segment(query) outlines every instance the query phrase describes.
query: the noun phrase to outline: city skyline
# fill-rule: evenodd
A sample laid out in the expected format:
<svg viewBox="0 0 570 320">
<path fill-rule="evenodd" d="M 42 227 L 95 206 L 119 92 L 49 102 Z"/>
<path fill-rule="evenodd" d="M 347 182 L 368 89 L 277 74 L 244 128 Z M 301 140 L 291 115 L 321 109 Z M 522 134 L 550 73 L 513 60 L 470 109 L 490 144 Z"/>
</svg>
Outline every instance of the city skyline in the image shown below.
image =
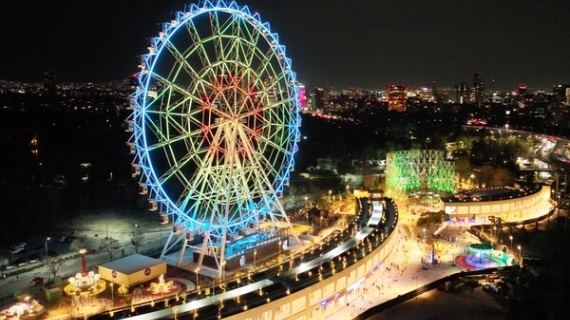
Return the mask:
<svg viewBox="0 0 570 320">
<path fill-rule="evenodd" d="M 538 3 L 527 1 L 501 1 L 457 2 L 443 1 L 436 3 L 415 2 L 361 1 L 349 5 L 338 0 L 286 1 L 274 2 L 258 0 L 237 1 L 240 6 L 247 5 L 252 12 L 258 12 L 264 21 L 268 21 L 291 57 L 298 80 L 310 87 L 321 86 L 383 89 L 388 83 L 416 86 L 435 81 L 441 86 L 452 87 L 461 81 L 471 85 L 474 72 L 480 72 L 487 85 L 485 89 L 514 90 L 519 83 L 527 83 L 530 90 L 550 90 L 556 84 L 569 82 L 570 60 L 566 59 L 570 51 L 570 44 L 564 41 L 569 32 L 564 26 L 564 14 L 570 11 L 570 3 L 562 0 L 551 0 Z M 95 6 L 64 0 L 50 3 L 14 3 L 14 10 L 3 10 L 0 30 L 6 48 L 3 53 L 5 63 L 0 66 L 0 80 L 39 81 L 46 70 L 53 70 L 60 81 L 95 82 L 117 80 L 137 71 L 137 56 L 144 53 L 150 38 L 157 36 L 161 24 L 172 19 L 175 12 L 192 2 L 178 0 L 152 1 L 137 4 L 113 1 L 101 1 Z"/>
</svg>

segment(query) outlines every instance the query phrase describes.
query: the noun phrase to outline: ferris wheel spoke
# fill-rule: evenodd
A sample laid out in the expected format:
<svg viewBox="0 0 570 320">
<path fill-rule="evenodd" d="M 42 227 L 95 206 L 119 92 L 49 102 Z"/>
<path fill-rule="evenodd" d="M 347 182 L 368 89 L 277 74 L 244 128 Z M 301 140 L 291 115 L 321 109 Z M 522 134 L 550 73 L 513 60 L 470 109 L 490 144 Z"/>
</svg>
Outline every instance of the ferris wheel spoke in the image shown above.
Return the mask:
<svg viewBox="0 0 570 320">
<path fill-rule="evenodd" d="M 199 133 L 195 131 L 193 132 L 184 132 L 175 136 L 167 136 L 162 133 L 160 134 L 161 138 L 157 143 L 152 144 L 147 147 L 149 151 L 160 149 L 178 142 L 186 140 L 193 137 Z"/>
<path fill-rule="evenodd" d="M 256 152 L 256 148 L 252 145 L 248 137 L 247 128 L 242 128 L 240 132 L 244 147 L 247 151 L 250 156 L 248 159 L 254 159 L 256 165 L 252 166 L 253 168 L 257 168 L 261 167 L 264 168 L 263 172 L 273 172 L 272 166 L 275 165 L 268 162 L 266 158 L 260 157 L 256 155 L 265 153 L 263 152 Z M 287 154 L 286 150 L 281 148 L 273 148 L 273 151 L 280 154 Z M 269 143 L 262 143 L 265 142 L 261 140 L 259 144 L 263 144 L 268 147 Z M 258 170 L 254 170 L 255 173 Z M 260 139 L 263 140 L 264 138 Z"/>
<path fill-rule="evenodd" d="M 193 48 L 192 52 L 196 52 L 203 66 L 211 66 L 212 62 L 210 59 L 209 55 L 204 44 L 208 42 L 208 39 L 204 39 L 200 36 L 200 32 L 192 19 L 186 25 L 186 29 L 191 39 L 193 44 Z M 210 79 L 215 79 L 215 73 L 213 77 L 210 76 Z"/>
<path fill-rule="evenodd" d="M 232 38 L 231 46 L 227 52 L 232 55 L 230 60 L 241 61 L 243 65 L 251 65 L 252 59 L 252 49 L 253 45 L 251 37 L 243 37 L 245 32 L 248 36 L 252 35 L 247 31 L 250 31 L 246 28 L 241 28 L 241 23 L 236 29 L 237 36 Z M 237 68 L 240 64 L 236 63 L 232 65 Z M 242 73 L 237 71 L 239 70 L 234 70 L 236 74 Z"/>
<path fill-rule="evenodd" d="M 240 43 L 242 48 L 244 47 L 243 42 L 245 42 L 245 47 L 243 51 L 244 63 L 247 65 L 253 65 L 253 61 L 254 53 L 257 50 L 255 44 L 259 43 L 261 35 L 261 32 L 257 29 L 252 30 L 244 28 L 239 30 L 240 34 L 245 34 L 246 32 L 247 36 L 242 38 L 246 39 Z"/>
<path fill-rule="evenodd" d="M 186 130 L 181 124 L 173 120 L 169 121 L 170 126 L 166 132 L 157 124 L 155 120 L 162 118 L 164 119 L 168 117 L 154 117 L 161 113 L 150 110 L 145 113 L 144 117 L 149 121 L 146 121 L 147 127 L 151 132 L 155 133 L 155 135 L 159 141 L 170 140 L 170 132 L 185 132 Z M 168 119 L 165 120 L 168 121 Z"/>
<path fill-rule="evenodd" d="M 259 48 L 252 48 L 251 59 L 255 58 L 259 59 L 257 67 L 254 71 L 257 74 L 262 76 L 257 80 L 262 81 L 268 80 L 264 78 L 263 74 L 270 70 L 273 76 L 278 74 L 272 66 L 278 63 L 274 59 L 278 59 L 275 52 L 273 52 L 270 47 L 266 52 L 262 52 Z"/>
<path fill-rule="evenodd" d="M 189 63 L 186 57 L 187 53 L 186 55 L 180 52 L 177 48 L 175 44 L 169 40 L 165 40 L 165 47 L 172 57 L 177 63 L 178 68 L 182 68 L 191 78 L 199 78 L 199 76 Z M 165 81 L 167 78 L 159 75 L 162 81 Z M 189 51 L 192 52 L 192 50 Z"/>
<path fill-rule="evenodd" d="M 158 179 L 161 183 L 164 183 L 174 176 L 178 176 L 178 177 L 183 179 L 185 178 L 184 174 L 180 174 L 186 164 L 192 162 L 193 158 L 190 153 L 187 153 L 187 155 L 181 159 L 173 163 L 168 170 L 161 175 Z"/>
<path fill-rule="evenodd" d="M 248 158 L 249 164 L 244 166 L 244 168 L 249 168 L 249 170 L 244 170 L 248 172 L 248 177 L 247 181 L 253 181 L 258 184 L 263 182 L 264 187 L 261 187 L 257 190 L 272 190 L 272 185 L 269 179 L 270 176 L 277 177 L 278 173 L 274 166 L 275 164 L 269 163 L 266 157 L 259 156 L 259 153 L 254 152 L 253 147 L 246 144 L 246 148 L 249 148 L 248 152 L 253 155 L 251 158 Z M 259 170 L 259 168 L 263 168 L 265 170 Z"/>
<path fill-rule="evenodd" d="M 286 139 L 287 135 L 286 127 L 282 125 L 273 124 L 269 121 L 261 122 L 261 126 L 258 128 L 251 128 L 247 127 L 247 131 L 250 136 L 255 136 L 259 141 L 259 143 L 266 142 L 270 142 L 279 141 L 280 136 L 281 137 Z M 259 135 L 255 129 L 257 129 L 260 131 L 264 131 L 269 132 L 264 135 Z M 268 119 L 263 119 L 266 120 Z"/>
<path fill-rule="evenodd" d="M 233 23 L 232 19 L 228 19 L 220 22 L 219 16 L 217 12 L 210 12 L 210 18 L 212 29 L 212 33 L 214 36 L 214 50 L 216 57 L 217 61 L 225 61 L 229 58 L 225 54 L 227 51 L 225 40 L 231 39 L 233 33 L 229 33 L 230 37 L 228 37 L 227 32 L 232 27 Z"/>
<path fill-rule="evenodd" d="M 201 98 L 194 95 L 186 89 L 177 84 L 173 82 L 169 79 L 162 76 L 158 74 L 154 74 L 154 77 L 163 84 L 166 88 L 162 90 L 169 90 L 170 92 L 174 92 L 180 94 L 182 98 L 183 102 L 189 99 L 201 100 L 199 99 Z"/>
</svg>

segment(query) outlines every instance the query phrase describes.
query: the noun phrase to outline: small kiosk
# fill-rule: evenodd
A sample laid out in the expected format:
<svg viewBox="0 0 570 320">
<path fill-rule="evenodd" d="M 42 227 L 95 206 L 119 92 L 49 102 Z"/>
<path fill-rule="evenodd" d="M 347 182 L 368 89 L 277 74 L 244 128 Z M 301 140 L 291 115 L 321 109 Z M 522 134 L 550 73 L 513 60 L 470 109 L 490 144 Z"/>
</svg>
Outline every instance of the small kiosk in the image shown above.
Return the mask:
<svg viewBox="0 0 570 320">
<path fill-rule="evenodd" d="M 166 262 L 139 254 L 135 254 L 113 261 L 109 262 L 98 267 L 98 272 L 101 278 L 112 283 L 123 285 L 128 288 L 156 279 L 165 274 L 167 270 Z"/>
</svg>

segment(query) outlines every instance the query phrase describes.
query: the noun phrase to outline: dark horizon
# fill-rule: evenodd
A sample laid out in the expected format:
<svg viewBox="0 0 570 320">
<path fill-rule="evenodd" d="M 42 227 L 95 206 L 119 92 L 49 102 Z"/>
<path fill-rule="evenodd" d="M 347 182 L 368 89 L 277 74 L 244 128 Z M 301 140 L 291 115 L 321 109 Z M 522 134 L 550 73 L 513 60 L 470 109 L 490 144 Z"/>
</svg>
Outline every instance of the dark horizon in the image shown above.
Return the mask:
<svg viewBox="0 0 570 320">
<path fill-rule="evenodd" d="M 276 1 L 250 0 L 237 2 L 241 6 L 248 6 L 252 12 L 259 12 L 261 20 L 270 24 L 272 31 L 279 34 L 280 43 L 286 47 L 299 81 L 309 86 L 348 88 L 383 89 L 386 84 L 402 84 L 413 87 L 436 81 L 440 87 L 451 87 L 460 82 L 472 84 L 474 72 L 480 72 L 489 89 L 511 91 L 521 83 L 527 83 L 530 90 L 551 90 L 554 85 L 570 83 L 570 44 L 566 40 L 570 34 L 565 22 L 566 15 L 570 10 L 570 1 L 552 0 L 541 2 L 507 0 L 499 2 L 487 0 L 460 3 L 448 1 L 435 3 L 411 1 L 361 1 L 347 5 L 346 0 Z M 41 81 L 44 71 L 53 70 L 59 82 L 102 82 L 123 79 L 137 71 L 137 56 L 146 52 L 149 39 L 157 35 L 161 24 L 172 19 L 175 11 L 183 11 L 188 1 L 175 0 L 134 3 L 103 0 L 94 5 L 70 0 L 57 0 L 49 3 L 13 2 L 10 10 L 2 10 L 0 34 L 4 40 L 3 63 L 0 67 L 0 79 L 16 81 Z"/>
</svg>

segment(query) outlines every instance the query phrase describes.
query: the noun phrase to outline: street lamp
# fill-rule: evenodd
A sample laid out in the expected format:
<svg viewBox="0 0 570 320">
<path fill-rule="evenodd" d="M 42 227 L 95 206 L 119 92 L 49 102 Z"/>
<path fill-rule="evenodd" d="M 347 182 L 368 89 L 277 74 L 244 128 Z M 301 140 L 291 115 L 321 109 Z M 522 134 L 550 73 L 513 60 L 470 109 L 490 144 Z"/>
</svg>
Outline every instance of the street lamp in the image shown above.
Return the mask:
<svg viewBox="0 0 570 320">
<path fill-rule="evenodd" d="M 111 282 L 110 285 L 112 297 L 112 306 L 114 306 L 114 284 L 115 283 Z"/>
<path fill-rule="evenodd" d="M 322 226 L 323 216 L 320 216 L 320 230 L 322 230 Z"/>
<path fill-rule="evenodd" d="M 199 267 L 195 270 L 196 276 L 196 290 L 198 289 L 199 285 L 199 273 L 200 269 Z"/>
<path fill-rule="evenodd" d="M 48 241 L 52 238 L 48 237 L 45 239 L 45 253 L 47 257 L 48 254 Z"/>
<path fill-rule="evenodd" d="M 256 260 L 257 250 L 254 250 L 254 271 L 256 268 Z"/>
<path fill-rule="evenodd" d="M 509 237 L 511 244 L 511 250 L 513 246 L 513 237 L 511 234 Z"/>
<path fill-rule="evenodd" d="M 332 199 L 332 190 L 330 190 L 328 191 L 329 197 L 329 201 L 333 200 Z"/>
<path fill-rule="evenodd" d="M 416 291 L 418 288 L 418 278 L 419 280 L 418 276 L 415 276 L 411 278 L 416 280 Z M 417 293 L 416 295 L 416 302 L 417 300 Z"/>
<path fill-rule="evenodd" d="M 521 245 L 519 245 L 517 246 L 519 253 L 519 258 L 522 266 L 522 249 Z"/>
<path fill-rule="evenodd" d="M 80 256 L 81 254 L 82 262 L 82 271 L 81 273 L 83 277 L 86 277 L 88 274 L 87 269 L 85 256 L 87 251 L 87 250 L 83 248 L 79 250 Z"/>
</svg>

